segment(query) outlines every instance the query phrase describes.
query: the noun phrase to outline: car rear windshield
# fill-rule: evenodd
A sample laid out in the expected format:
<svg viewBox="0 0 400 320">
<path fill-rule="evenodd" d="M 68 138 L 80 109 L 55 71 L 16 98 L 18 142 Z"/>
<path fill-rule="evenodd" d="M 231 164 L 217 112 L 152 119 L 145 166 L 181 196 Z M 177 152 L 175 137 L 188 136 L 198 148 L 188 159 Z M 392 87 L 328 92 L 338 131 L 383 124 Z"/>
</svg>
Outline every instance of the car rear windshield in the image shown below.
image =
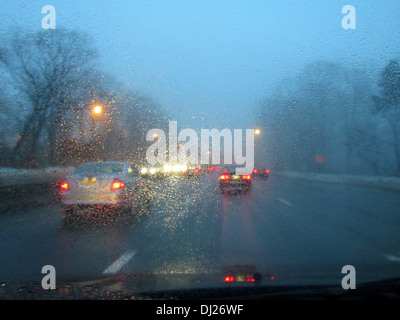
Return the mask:
<svg viewBox="0 0 400 320">
<path fill-rule="evenodd" d="M 119 174 L 123 172 L 123 164 L 103 163 L 96 163 L 94 164 L 86 164 L 81 166 L 76 169 L 75 173 L 80 174 L 111 174 L 116 173 L 114 174 Z"/>
<path fill-rule="evenodd" d="M 223 173 L 227 173 L 234 174 L 236 173 L 236 167 L 226 167 L 222 169 Z"/>
</svg>

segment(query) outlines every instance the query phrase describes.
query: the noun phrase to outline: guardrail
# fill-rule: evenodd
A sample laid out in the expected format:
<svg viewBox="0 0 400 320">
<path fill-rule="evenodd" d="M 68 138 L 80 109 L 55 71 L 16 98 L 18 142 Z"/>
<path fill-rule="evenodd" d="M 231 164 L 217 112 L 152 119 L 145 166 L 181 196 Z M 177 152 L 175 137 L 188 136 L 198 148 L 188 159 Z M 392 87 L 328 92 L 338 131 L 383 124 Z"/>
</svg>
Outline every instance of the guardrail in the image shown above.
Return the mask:
<svg viewBox="0 0 400 320">
<path fill-rule="evenodd" d="M 340 183 L 357 185 L 361 186 L 381 188 L 392 190 L 400 190 L 400 177 L 369 176 L 357 175 L 333 174 L 306 173 L 295 172 L 281 171 L 274 171 L 273 174 L 283 175 L 289 177 L 302 179 L 306 180 L 326 182 L 335 183 Z"/>
<path fill-rule="evenodd" d="M 74 168 L 50 168 L 33 170 L 6 168 L 0 168 L 0 213 L 7 212 L 11 210 L 24 208 L 32 206 L 45 205 L 55 203 L 58 199 L 58 181 L 73 171 Z"/>
</svg>

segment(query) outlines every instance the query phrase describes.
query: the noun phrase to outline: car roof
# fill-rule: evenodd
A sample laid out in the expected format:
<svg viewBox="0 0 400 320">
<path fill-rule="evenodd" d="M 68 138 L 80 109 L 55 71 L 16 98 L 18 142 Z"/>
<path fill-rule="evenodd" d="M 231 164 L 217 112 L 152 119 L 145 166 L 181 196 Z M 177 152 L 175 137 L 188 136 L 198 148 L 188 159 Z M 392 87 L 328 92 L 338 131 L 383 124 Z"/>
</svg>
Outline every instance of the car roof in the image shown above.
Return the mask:
<svg viewBox="0 0 400 320">
<path fill-rule="evenodd" d="M 97 162 L 86 162 L 81 164 L 81 165 L 100 164 L 122 164 L 131 165 L 127 162 L 121 161 L 99 161 Z"/>
</svg>

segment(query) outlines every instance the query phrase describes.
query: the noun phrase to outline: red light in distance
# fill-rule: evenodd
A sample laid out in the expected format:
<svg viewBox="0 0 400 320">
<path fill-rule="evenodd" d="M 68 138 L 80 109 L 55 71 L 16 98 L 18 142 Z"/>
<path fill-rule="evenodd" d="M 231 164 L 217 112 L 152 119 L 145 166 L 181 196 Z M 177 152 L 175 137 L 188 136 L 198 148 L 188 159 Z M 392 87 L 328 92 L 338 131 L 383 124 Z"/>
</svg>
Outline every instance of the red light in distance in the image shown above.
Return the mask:
<svg viewBox="0 0 400 320">
<path fill-rule="evenodd" d="M 234 282 L 235 280 L 234 276 L 225 276 L 224 281 L 227 282 Z"/>
<path fill-rule="evenodd" d="M 60 184 L 60 189 L 65 191 L 69 190 L 69 184 L 68 182 L 64 182 Z"/>
</svg>

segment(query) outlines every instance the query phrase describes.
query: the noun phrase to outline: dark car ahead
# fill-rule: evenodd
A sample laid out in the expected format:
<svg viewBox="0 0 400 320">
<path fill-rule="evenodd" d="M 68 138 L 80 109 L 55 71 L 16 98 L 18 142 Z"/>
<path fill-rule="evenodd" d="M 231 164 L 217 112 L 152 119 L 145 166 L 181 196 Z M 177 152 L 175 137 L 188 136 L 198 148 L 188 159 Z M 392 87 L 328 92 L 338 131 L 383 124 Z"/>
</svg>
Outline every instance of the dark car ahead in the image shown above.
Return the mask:
<svg viewBox="0 0 400 320">
<path fill-rule="evenodd" d="M 188 166 L 188 168 L 184 171 L 183 172 L 184 176 L 189 178 L 191 177 L 195 177 L 193 178 L 199 177 L 202 173 L 203 175 L 203 168 L 200 166 Z"/>
<path fill-rule="evenodd" d="M 236 174 L 236 167 L 227 167 L 222 169 L 219 178 L 219 187 L 222 192 L 236 191 L 243 192 L 248 192 L 251 190 L 252 180 L 252 175 L 250 174 L 240 175 Z"/>
<path fill-rule="evenodd" d="M 269 178 L 270 170 L 271 169 L 263 168 L 255 168 L 253 171 L 253 177 L 262 177 L 267 179 Z"/>
</svg>

